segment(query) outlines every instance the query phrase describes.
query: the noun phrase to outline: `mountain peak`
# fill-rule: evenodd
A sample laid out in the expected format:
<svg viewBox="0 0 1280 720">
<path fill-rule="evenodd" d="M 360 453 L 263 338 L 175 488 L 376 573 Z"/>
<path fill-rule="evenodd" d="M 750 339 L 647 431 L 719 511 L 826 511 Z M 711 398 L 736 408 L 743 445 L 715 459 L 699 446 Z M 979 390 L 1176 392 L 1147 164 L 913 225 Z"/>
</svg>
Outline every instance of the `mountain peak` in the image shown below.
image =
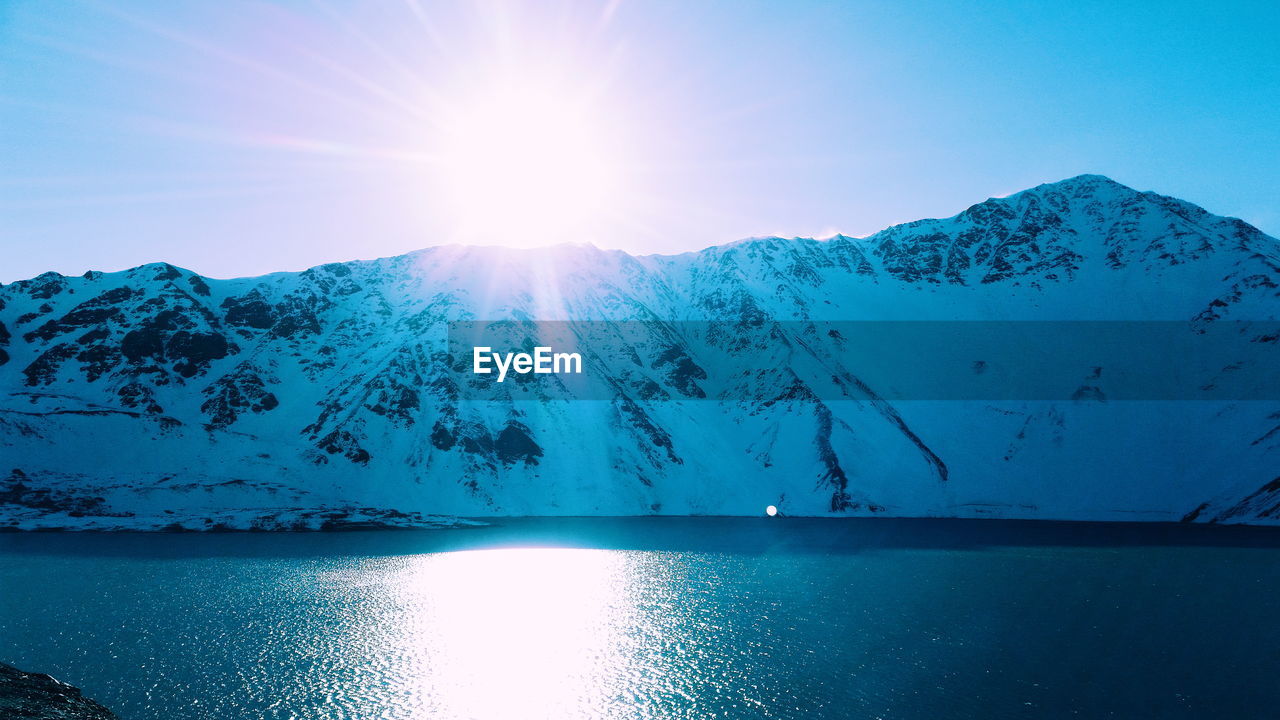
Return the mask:
<svg viewBox="0 0 1280 720">
<path fill-rule="evenodd" d="M 1116 181 L 1105 175 L 1094 173 L 1083 173 L 1056 182 L 1042 184 L 1049 186 L 1074 187 L 1083 187 L 1090 188 L 1109 185 L 1127 189 L 1132 189 L 1125 185 Z"/>
<path fill-rule="evenodd" d="M 313 527 L 329 521 L 420 523 L 430 514 L 642 513 L 749 514 L 784 497 L 789 514 L 1005 515 L 1084 519 L 1144 517 L 1178 519 L 1219 495 L 1228 510 L 1202 513 L 1204 519 L 1267 520 L 1255 491 L 1274 478 L 1275 459 L 1253 438 L 1274 437 L 1274 417 L 1223 435 L 1241 440 L 1210 459 L 1170 455 L 1166 447 L 1195 448 L 1211 414 L 1168 428 L 1163 410 L 1144 417 L 1160 443 L 1134 462 L 1128 425 L 1105 424 L 1098 435 L 1052 413 L 1032 419 L 1024 407 L 977 407 L 968 419 L 900 413 L 887 403 L 847 403 L 881 387 L 858 376 L 861 355 L 826 349 L 814 321 L 1178 320 L 1190 329 L 1225 320 L 1275 320 L 1280 267 L 1257 232 L 1168 197 L 1132 190 L 1100 175 L 1083 175 L 988 201 L 950 218 L 918 221 L 858 239 L 756 239 L 693 253 L 640 260 L 582 243 L 518 250 L 453 244 L 382 260 L 335 263 L 255 278 L 205 279 L 167 264 L 148 264 L 115 276 L 43 276 L 0 289 L 0 426 L 9 428 L 0 445 L 14 472 L 0 481 L 0 527 Z M 479 322 L 507 348 L 526 347 L 540 321 L 592 321 L 603 334 L 582 347 L 584 367 L 609 389 L 602 402 L 469 401 L 488 387 L 449 346 L 454 324 Z M 1192 464 L 1207 469 L 1174 498 L 1132 478 L 1166 478 Z M 1041 452 L 1076 453 L 1057 475 L 1019 460 Z M 525 387 L 550 400 L 574 399 L 572 386 L 539 383 Z M 1100 394 L 1112 375 L 1092 375 L 1087 390 Z M 950 353 L 941 335 L 921 353 Z M 1104 510 L 1073 505 L 1065 487 Z"/>
<path fill-rule="evenodd" d="M 1053 192 L 1072 198 L 1128 197 L 1143 194 L 1138 190 L 1100 174 L 1087 173 L 1066 178 L 1059 181 L 1044 183 L 1010 195 L 1006 200 L 1028 195 L 1044 196 Z"/>
</svg>

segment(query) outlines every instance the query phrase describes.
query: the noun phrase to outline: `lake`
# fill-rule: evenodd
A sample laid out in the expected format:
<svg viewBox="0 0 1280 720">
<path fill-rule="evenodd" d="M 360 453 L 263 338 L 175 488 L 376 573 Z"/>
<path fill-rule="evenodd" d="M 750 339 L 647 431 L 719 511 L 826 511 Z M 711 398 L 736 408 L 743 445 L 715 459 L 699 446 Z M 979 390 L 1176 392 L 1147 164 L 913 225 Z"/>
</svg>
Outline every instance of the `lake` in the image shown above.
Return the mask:
<svg viewBox="0 0 1280 720">
<path fill-rule="evenodd" d="M 0 661 L 69 681 L 128 720 L 300 718 L 794 718 L 1255 717 L 1275 714 L 1280 701 L 1280 530 L 1197 526 L 888 519 L 581 518 L 504 520 L 481 529 L 294 534 L 0 534 Z"/>
</svg>

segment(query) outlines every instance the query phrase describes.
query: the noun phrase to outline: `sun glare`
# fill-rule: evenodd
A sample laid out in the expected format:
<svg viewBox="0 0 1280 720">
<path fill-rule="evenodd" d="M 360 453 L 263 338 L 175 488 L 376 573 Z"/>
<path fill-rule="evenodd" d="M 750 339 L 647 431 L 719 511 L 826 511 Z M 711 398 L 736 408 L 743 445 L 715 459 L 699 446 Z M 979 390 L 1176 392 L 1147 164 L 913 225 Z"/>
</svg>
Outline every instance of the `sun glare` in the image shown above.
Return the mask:
<svg viewBox="0 0 1280 720">
<path fill-rule="evenodd" d="M 409 701 L 419 702 L 414 716 L 488 718 L 557 718 L 617 715 L 622 696 L 618 685 L 638 672 L 631 634 L 643 631 L 628 578 L 634 571 L 635 555 L 615 551 L 561 548 L 504 548 L 442 553 L 415 557 L 398 587 L 402 606 L 419 610 L 398 627 L 405 647 L 420 664 L 418 685 Z"/>
<path fill-rule="evenodd" d="M 619 163 L 610 127 L 588 98 L 549 83 L 499 82 L 471 95 L 453 107 L 435 135 L 436 183 L 464 241 L 526 245 L 588 240 L 617 211 Z"/>
</svg>

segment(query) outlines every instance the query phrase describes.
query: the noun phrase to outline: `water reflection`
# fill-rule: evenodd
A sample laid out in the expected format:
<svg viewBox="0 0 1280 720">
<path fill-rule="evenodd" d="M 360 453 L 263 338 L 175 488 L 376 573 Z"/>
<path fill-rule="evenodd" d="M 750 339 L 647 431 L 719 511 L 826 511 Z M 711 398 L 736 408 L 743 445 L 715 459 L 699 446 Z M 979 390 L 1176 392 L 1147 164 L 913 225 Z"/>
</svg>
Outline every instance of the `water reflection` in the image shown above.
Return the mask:
<svg viewBox="0 0 1280 720">
<path fill-rule="evenodd" d="M 127 720 L 528 718 L 1005 718 L 1076 713 L 1082 717 L 1258 716 L 1257 709 L 1280 705 L 1275 648 L 1280 642 L 1280 571 L 1275 540 L 1169 528 L 1061 529 L 990 523 L 857 523 L 763 519 L 753 522 L 701 518 L 531 521 L 460 532 L 276 536 L 0 536 L 0 660 L 46 672 L 81 687 Z"/>
<path fill-rule="evenodd" d="M 370 618 L 374 622 L 400 622 L 402 648 L 421 655 L 409 692 L 412 703 L 431 716 L 469 718 L 559 718 L 600 715 L 623 696 L 619 682 L 638 673 L 630 642 L 641 618 L 627 580 L 633 569 L 627 552 L 558 548 L 521 548 L 450 552 L 409 558 L 389 582 L 400 604 L 414 611 L 392 618 Z"/>
</svg>

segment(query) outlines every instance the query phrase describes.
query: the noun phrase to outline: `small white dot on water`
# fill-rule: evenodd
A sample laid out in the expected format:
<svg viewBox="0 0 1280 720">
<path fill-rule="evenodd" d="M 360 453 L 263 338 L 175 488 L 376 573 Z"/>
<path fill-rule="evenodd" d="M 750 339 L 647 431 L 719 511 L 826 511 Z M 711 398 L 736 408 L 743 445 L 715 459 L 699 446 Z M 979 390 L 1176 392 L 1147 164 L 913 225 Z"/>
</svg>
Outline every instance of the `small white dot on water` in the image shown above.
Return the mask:
<svg viewBox="0 0 1280 720">
<path fill-rule="evenodd" d="M 775 516 L 778 511 L 775 505 L 769 505 L 766 509 L 766 514 L 771 517 Z"/>
</svg>

